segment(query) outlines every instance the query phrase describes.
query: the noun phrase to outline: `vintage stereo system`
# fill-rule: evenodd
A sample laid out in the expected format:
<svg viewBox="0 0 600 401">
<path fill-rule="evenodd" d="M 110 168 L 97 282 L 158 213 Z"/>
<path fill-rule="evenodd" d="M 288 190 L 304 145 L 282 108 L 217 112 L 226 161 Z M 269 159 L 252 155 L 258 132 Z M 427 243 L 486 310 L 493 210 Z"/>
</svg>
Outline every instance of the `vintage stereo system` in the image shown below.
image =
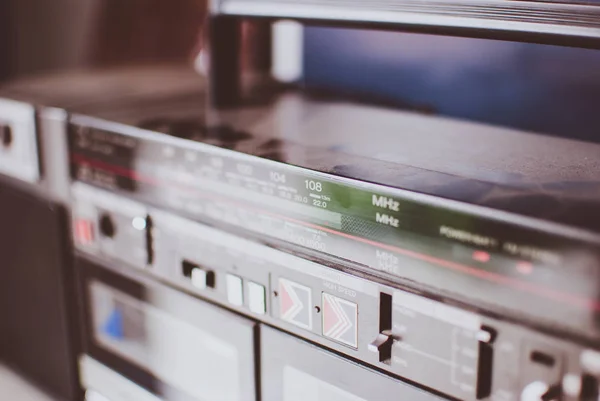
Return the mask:
<svg viewBox="0 0 600 401">
<path fill-rule="evenodd" d="M 220 125 L 210 126 L 192 103 L 164 104 L 134 125 L 76 114 L 71 116 L 69 137 L 72 180 L 73 232 L 88 312 L 84 370 L 109 367 L 165 399 L 382 400 L 394 394 L 403 399 L 517 400 L 593 400 L 598 396 L 597 362 L 598 241 L 593 198 L 585 193 L 571 193 L 567 171 L 574 166 L 558 154 L 567 147 L 576 161 L 590 160 L 575 176 L 589 175 L 592 188 L 600 146 L 485 126 L 342 102 L 323 102 L 286 91 L 273 104 L 220 112 Z M 504 184 L 486 177 L 482 166 L 497 166 L 512 156 L 528 161 L 516 168 L 526 179 Z M 381 142 L 414 160 L 397 162 L 394 153 L 377 155 Z M 553 185 L 554 168 L 561 172 L 562 185 Z M 102 380 L 88 388 L 102 393 Z M 464 173 L 455 171 L 458 152 Z M 420 166 L 436 162 L 436 171 Z M 419 126 L 420 140 L 410 135 Z M 549 171 L 533 168 L 551 164 Z"/>
<path fill-rule="evenodd" d="M 55 325 L 62 347 L 40 343 L 43 352 L 61 352 L 71 375 L 62 382 L 73 391 L 63 398 L 93 401 L 315 401 L 452 400 L 477 401 L 598 401 L 600 393 L 600 206 L 598 185 L 600 144 L 531 133 L 518 129 L 440 116 L 407 107 L 390 107 L 311 91 L 301 80 L 281 82 L 269 76 L 271 44 L 249 47 L 247 21 L 264 40 L 274 19 L 297 19 L 303 22 L 478 36 L 594 47 L 599 42 L 598 5 L 548 2 L 402 2 L 225 0 L 211 2 L 209 83 L 188 70 L 121 71 L 115 75 L 69 75 L 6 87 L 0 107 L 0 172 L 21 180 L 6 178 L 7 206 L 2 208 L 2 253 L 9 256 L 1 313 L 18 321 L 23 312 L 9 306 L 40 299 L 21 326 L 9 323 L 10 340 L 0 345 L 14 350 L 47 320 Z M 31 356 L 21 370 L 41 368 L 38 357 Z M 34 198 L 51 217 L 26 206 Z M 247 61 L 248 48 L 265 58 Z M 81 336 L 74 335 L 67 322 L 75 322 Z M 55 316 L 42 309 L 57 304 Z"/>
</svg>

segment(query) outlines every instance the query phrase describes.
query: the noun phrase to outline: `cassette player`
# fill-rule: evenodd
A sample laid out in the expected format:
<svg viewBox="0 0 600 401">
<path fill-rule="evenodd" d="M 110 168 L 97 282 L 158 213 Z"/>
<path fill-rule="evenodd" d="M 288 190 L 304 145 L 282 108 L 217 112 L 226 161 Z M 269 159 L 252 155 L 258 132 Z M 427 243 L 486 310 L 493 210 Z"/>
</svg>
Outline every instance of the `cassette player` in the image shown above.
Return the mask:
<svg viewBox="0 0 600 401">
<path fill-rule="evenodd" d="M 596 172 L 590 155 L 598 151 L 597 145 L 557 138 L 546 138 L 516 131 L 337 101 L 316 100 L 296 93 L 283 93 L 271 104 L 219 111 L 219 124 L 212 126 L 192 102 L 167 102 L 146 118 L 135 112 L 136 123 L 73 114 L 70 120 L 70 149 L 72 180 L 74 239 L 81 261 L 136 281 L 148 279 L 224 307 L 258 323 L 261 336 L 271 337 L 271 327 L 330 350 L 372 370 L 373 378 L 380 372 L 427 391 L 428 396 L 466 400 L 513 400 L 560 396 L 576 400 L 594 370 L 597 337 L 598 226 L 586 209 L 594 206 L 594 199 L 556 187 L 541 192 L 539 183 L 552 178 L 553 170 L 533 169 L 562 159 L 553 154 L 567 147 L 591 163 L 573 175 L 573 180 L 587 176 L 591 186 Z M 263 370 L 261 392 L 274 400 L 299 383 L 327 389 L 358 396 L 362 391 L 346 384 L 340 372 L 313 376 L 309 361 L 281 355 L 270 365 L 271 342 L 261 340 L 260 359 L 269 376 Z M 504 166 L 528 177 L 517 184 L 488 179 L 475 164 L 501 165 L 514 151 L 511 143 L 520 142 L 519 152 L 530 164 Z M 176 383 L 175 378 L 162 378 L 160 368 L 119 352 L 120 358 L 149 372 L 153 382 Z M 393 152 L 382 156 L 371 143 L 384 143 L 414 158 L 411 162 L 395 160 Z M 90 336 L 94 359 L 115 349 Z M 544 206 L 560 199 L 564 207 L 549 214 Z M 464 166 L 461 175 L 451 158 L 459 151 Z M 422 142 L 409 135 L 411 126 L 425 132 Z M 484 158 L 477 157 L 483 146 L 492 149 Z M 283 363 L 283 376 L 270 380 Z M 453 141 L 440 139 L 456 131 Z"/>
<path fill-rule="evenodd" d="M 452 35 L 477 36 L 592 47 L 597 45 L 597 6 L 591 4 L 489 1 L 484 3 L 385 1 L 375 3 L 223 0 L 210 2 L 210 68 L 207 82 L 190 69 L 134 69 L 106 76 L 75 76 L 7 89 L 6 97 L 19 100 L 27 125 L 16 120 L 0 131 L 2 143 L 11 143 L 17 130 L 28 128 L 27 145 L 0 167 L 32 185 L 39 185 L 71 213 L 54 233 L 57 238 L 70 236 L 61 249 L 76 270 L 66 281 L 79 308 L 81 343 L 69 359 L 71 369 L 77 362 L 86 400 L 253 401 L 378 401 L 393 398 L 421 401 L 593 401 L 600 392 L 600 172 L 598 140 L 582 141 L 528 128 L 530 109 L 546 112 L 549 126 L 565 120 L 549 115 L 585 81 L 587 90 L 572 131 L 596 119 L 587 101 L 600 95 L 592 79 L 567 81 L 570 86 L 532 93 L 523 104 L 494 103 L 492 108 L 476 95 L 486 82 L 501 83 L 497 98 L 518 99 L 513 85 L 525 82 L 522 75 L 507 83 L 497 71 L 519 67 L 465 56 L 423 77 L 422 38 L 409 37 L 400 67 L 384 62 L 371 72 L 356 62 L 359 46 L 337 48 L 316 30 L 302 37 L 308 50 L 294 79 L 280 80 L 272 71 L 280 67 L 273 20 L 286 19 L 361 28 L 376 27 Z M 480 113 L 472 117 L 473 102 L 453 108 L 427 97 L 463 72 L 476 78 L 451 96 L 453 103 L 474 98 Z M 51 93 L 69 79 L 89 86 L 97 101 L 86 102 L 77 90 L 62 97 Z M 435 49 L 470 48 L 473 38 L 444 36 Z M 377 95 L 355 90 L 391 71 L 394 76 Z M 354 62 L 328 72 L 329 58 L 341 54 Z M 538 66 L 551 59 L 541 50 L 523 63 Z M 52 132 L 60 133 L 62 153 L 47 145 Z M 403 99 L 383 96 L 399 88 L 415 90 Z M 579 48 L 581 59 L 596 60 L 594 50 Z M 516 45 L 487 41 L 494 51 Z M 252 35 L 274 42 L 249 44 Z M 109 83 L 130 88 L 119 94 Z M 365 39 L 362 49 L 376 46 Z"/>
</svg>

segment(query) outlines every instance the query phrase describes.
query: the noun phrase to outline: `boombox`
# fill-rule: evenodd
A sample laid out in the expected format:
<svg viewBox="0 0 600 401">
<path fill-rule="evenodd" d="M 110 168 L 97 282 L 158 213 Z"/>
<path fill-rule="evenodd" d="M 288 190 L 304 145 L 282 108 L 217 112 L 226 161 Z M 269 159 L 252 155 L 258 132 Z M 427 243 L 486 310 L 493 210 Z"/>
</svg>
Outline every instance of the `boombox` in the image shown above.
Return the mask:
<svg viewBox="0 0 600 401">
<path fill-rule="evenodd" d="M 3 157 L 0 165 L 11 193 L 6 202 L 2 244 L 9 260 L 2 312 L 12 339 L 6 343 L 18 368 L 39 374 L 41 384 L 60 383 L 49 375 L 69 371 L 62 379 L 64 396 L 92 401 L 162 400 L 177 401 L 381 401 L 385 400 L 596 401 L 600 393 L 600 258 L 599 143 L 562 137 L 528 127 L 528 104 L 555 107 L 549 90 L 529 94 L 507 124 L 495 113 L 468 114 L 485 103 L 482 97 L 465 109 L 426 102 L 431 85 L 456 78 L 463 70 L 460 56 L 450 70 L 438 68 L 423 78 L 430 49 L 416 45 L 444 38 L 435 49 L 460 48 L 471 57 L 467 72 L 479 80 L 463 90 L 469 94 L 496 78 L 498 97 L 512 101 L 525 96 L 494 74 L 504 68 L 500 57 L 484 62 L 468 52 L 472 38 L 484 39 L 496 50 L 499 41 L 582 51 L 594 67 L 600 29 L 598 5 L 554 2 L 278 1 L 223 0 L 210 2 L 208 49 L 199 58 L 200 71 L 208 64 L 207 79 L 187 69 L 130 69 L 103 75 L 53 77 L 6 88 L 2 131 Z M 368 93 L 360 78 L 378 79 L 362 68 L 360 51 L 388 49 L 382 41 L 323 48 L 331 38 L 309 30 L 315 25 L 345 28 L 400 30 L 419 37 L 406 46 L 377 54 L 383 61 L 389 52 L 402 50 L 401 89 L 418 88 L 402 101 Z M 591 72 L 568 80 L 560 94 L 568 98 L 586 75 L 585 100 L 599 94 Z M 64 369 L 42 369 L 40 354 L 59 351 Z M 538 72 L 546 54 L 541 51 L 522 61 Z M 28 339 L 42 330 L 48 333 L 34 356 Z M 330 69 L 330 58 L 340 55 L 358 63 Z M 294 61 L 295 76 L 287 80 L 273 74 Z M 281 45 L 283 32 L 296 37 L 294 50 Z M 397 83 L 391 79 L 379 92 L 390 94 Z M 548 67 L 541 76 L 552 76 L 559 68 Z"/>
</svg>

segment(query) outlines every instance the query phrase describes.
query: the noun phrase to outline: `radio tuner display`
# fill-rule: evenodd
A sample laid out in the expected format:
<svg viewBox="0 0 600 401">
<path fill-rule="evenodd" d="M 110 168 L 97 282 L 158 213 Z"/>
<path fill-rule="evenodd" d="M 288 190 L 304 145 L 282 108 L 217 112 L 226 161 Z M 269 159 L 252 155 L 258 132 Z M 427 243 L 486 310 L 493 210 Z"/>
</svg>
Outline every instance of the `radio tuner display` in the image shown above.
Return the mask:
<svg viewBox="0 0 600 401">
<path fill-rule="evenodd" d="M 600 313 L 600 270 L 597 244 L 557 234 L 531 224 L 509 223 L 505 215 L 496 216 L 485 210 L 410 192 L 305 169 L 210 145 L 132 129 L 127 135 L 106 130 L 74 126 L 70 138 L 72 176 L 74 180 L 122 193 L 155 206 L 171 210 L 190 218 L 224 228 L 241 229 L 279 244 L 291 244 L 309 249 L 312 255 L 324 254 L 371 269 L 391 280 L 421 283 L 428 289 L 495 310 L 510 310 L 517 315 L 564 327 L 568 331 L 583 330 L 584 335 L 600 336 L 596 321 Z"/>
</svg>

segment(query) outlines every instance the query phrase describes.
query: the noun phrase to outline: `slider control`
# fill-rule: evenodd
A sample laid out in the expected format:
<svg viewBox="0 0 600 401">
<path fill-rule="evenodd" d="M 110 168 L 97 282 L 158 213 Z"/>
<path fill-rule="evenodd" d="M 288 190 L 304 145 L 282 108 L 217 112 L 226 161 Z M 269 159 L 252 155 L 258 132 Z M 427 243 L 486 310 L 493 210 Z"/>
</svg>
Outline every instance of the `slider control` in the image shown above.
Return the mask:
<svg viewBox="0 0 600 401">
<path fill-rule="evenodd" d="M 384 292 L 380 293 L 379 324 L 379 330 L 380 334 L 378 334 L 374 341 L 368 345 L 368 350 L 375 353 L 378 353 L 379 357 L 379 362 L 382 362 L 386 364 L 391 364 L 392 346 L 395 340 L 392 334 L 392 306 L 393 300 L 391 295 Z"/>
<path fill-rule="evenodd" d="M 476 334 L 476 338 L 479 344 L 478 343 L 479 352 L 477 382 L 476 398 L 481 399 L 489 397 L 491 393 L 492 387 L 493 354 L 494 356 L 493 344 L 497 336 L 496 330 L 484 324 Z"/>
<path fill-rule="evenodd" d="M 381 362 L 389 364 L 391 361 L 391 356 L 392 346 L 395 340 L 394 336 L 392 335 L 391 330 L 387 330 L 380 333 L 368 346 L 369 351 L 379 353 L 379 362 Z"/>
</svg>

